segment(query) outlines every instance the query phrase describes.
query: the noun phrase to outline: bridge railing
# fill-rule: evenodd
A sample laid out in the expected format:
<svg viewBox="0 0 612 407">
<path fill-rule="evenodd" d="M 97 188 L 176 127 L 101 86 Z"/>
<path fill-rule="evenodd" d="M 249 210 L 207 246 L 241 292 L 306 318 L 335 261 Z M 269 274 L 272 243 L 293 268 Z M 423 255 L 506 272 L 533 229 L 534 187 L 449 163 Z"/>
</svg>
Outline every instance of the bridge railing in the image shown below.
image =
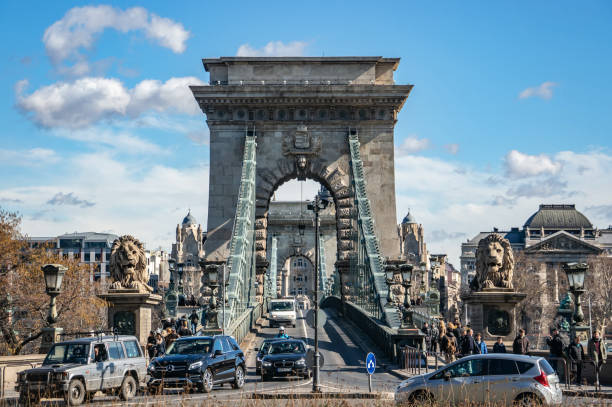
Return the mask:
<svg viewBox="0 0 612 407">
<path fill-rule="evenodd" d="M 375 228 L 370 202 L 367 196 L 366 184 L 360 150 L 360 143 L 356 130 L 350 129 L 349 134 L 349 145 L 351 157 L 351 166 L 355 199 L 357 210 L 357 232 L 355 241 L 357 250 L 357 256 L 351 260 L 351 274 L 357 278 L 357 282 L 354 292 L 354 303 L 372 316 L 384 322 L 391 327 L 399 326 L 399 318 L 395 310 L 385 307 L 388 290 L 385 280 L 385 267 L 384 260 L 381 254 Z"/>
<path fill-rule="evenodd" d="M 255 280 L 255 233 L 254 229 L 255 217 L 255 186 L 256 164 L 256 140 L 254 132 L 246 131 L 241 179 L 231 241 L 229 248 L 230 253 L 226 265 L 229 269 L 228 280 L 228 292 L 227 297 L 228 311 L 222 323 L 225 330 L 229 332 L 239 318 L 254 304 L 255 292 L 254 284 Z"/>
<path fill-rule="evenodd" d="M 265 278 L 264 296 L 267 298 L 277 298 L 277 265 L 278 261 L 277 256 L 277 237 L 272 237 L 271 245 L 270 262 L 268 270 L 268 273 L 266 273 Z"/>
</svg>

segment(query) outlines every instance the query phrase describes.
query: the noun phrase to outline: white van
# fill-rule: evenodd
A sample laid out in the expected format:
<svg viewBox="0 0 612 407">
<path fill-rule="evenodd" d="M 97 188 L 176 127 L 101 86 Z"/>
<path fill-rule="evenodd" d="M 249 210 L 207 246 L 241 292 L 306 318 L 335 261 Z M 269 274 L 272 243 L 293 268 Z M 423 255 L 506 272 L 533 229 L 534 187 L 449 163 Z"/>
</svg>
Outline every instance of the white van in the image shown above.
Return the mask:
<svg viewBox="0 0 612 407">
<path fill-rule="evenodd" d="M 296 303 L 295 299 L 290 298 L 288 299 L 278 299 L 270 300 L 268 306 L 269 314 L 268 318 L 270 327 L 274 327 L 276 325 L 289 324 L 293 327 L 296 327 L 296 321 L 297 317 L 296 310 Z"/>
</svg>

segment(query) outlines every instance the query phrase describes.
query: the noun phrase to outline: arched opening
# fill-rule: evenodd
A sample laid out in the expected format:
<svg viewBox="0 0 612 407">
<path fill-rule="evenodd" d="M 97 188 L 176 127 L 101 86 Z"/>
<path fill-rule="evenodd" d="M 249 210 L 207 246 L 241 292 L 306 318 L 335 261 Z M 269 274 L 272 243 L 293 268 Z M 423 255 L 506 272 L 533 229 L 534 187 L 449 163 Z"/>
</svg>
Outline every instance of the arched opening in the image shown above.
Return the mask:
<svg viewBox="0 0 612 407">
<path fill-rule="evenodd" d="M 331 284 L 337 258 L 337 238 L 338 232 L 336 214 L 336 207 L 332 196 L 322 184 L 313 180 L 302 181 L 290 180 L 281 183 L 271 195 L 267 213 L 267 226 L 266 230 L 268 241 L 273 237 L 277 238 L 276 255 L 277 294 L 282 297 L 287 296 L 294 297 L 306 304 L 312 303 L 314 294 L 315 242 L 314 213 L 307 208 L 308 201 L 312 201 L 318 193 L 329 199 L 329 205 L 319 213 L 319 240 L 321 261 L 319 276 L 324 278 L 323 287 Z M 267 259 L 272 257 L 271 249 L 272 245 L 267 244 Z"/>
</svg>

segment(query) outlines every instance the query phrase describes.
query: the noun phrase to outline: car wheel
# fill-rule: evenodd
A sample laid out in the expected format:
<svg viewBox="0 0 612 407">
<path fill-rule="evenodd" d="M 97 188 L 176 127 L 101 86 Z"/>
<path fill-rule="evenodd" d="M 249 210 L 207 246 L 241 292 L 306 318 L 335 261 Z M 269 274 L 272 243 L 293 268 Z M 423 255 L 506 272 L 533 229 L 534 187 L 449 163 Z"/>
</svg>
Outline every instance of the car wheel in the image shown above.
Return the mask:
<svg viewBox="0 0 612 407">
<path fill-rule="evenodd" d="M 136 381 L 133 376 L 127 374 L 124 378 L 120 388 L 119 394 L 119 398 L 124 401 L 126 401 L 133 397 L 136 393 L 137 385 Z"/>
<path fill-rule="evenodd" d="M 233 383 L 232 384 L 232 388 L 236 389 L 240 389 L 244 386 L 245 378 L 244 371 L 243 367 L 239 365 L 239 366 L 236 367 L 235 372 L 235 378 Z"/>
<path fill-rule="evenodd" d="M 518 396 L 513 403 L 513 406 L 520 407 L 522 407 L 541 406 L 542 404 L 541 400 L 535 395 L 531 393 L 525 393 Z"/>
<path fill-rule="evenodd" d="M 68 390 L 65 392 L 64 397 L 66 404 L 70 406 L 76 406 L 81 404 L 84 400 L 86 392 L 83 384 L 81 380 L 75 379 L 69 382 Z"/>
<path fill-rule="evenodd" d="M 435 401 L 431 393 L 424 391 L 418 391 L 411 394 L 408 399 L 408 406 L 415 406 L 430 405 Z"/>
<path fill-rule="evenodd" d="M 213 385 L 213 374 L 211 370 L 209 369 L 205 369 L 207 370 L 203 373 L 202 382 L 202 390 L 204 393 L 208 393 L 212 391 Z"/>
</svg>

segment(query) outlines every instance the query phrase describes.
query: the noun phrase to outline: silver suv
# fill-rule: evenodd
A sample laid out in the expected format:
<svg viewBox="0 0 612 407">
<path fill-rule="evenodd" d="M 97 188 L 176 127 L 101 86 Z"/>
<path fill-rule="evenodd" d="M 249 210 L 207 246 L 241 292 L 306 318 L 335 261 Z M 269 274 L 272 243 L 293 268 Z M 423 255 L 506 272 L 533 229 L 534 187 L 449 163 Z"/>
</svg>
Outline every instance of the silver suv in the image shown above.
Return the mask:
<svg viewBox="0 0 612 407">
<path fill-rule="evenodd" d="M 399 403 L 418 404 L 428 401 L 446 404 L 475 403 L 485 403 L 498 406 L 507 405 L 558 405 L 562 403 L 562 391 L 558 377 L 547 361 L 542 357 L 508 354 L 485 354 L 465 357 L 428 374 L 412 377 L 400 383 L 395 392 L 395 400 Z"/>
<path fill-rule="evenodd" d="M 20 395 L 19 400 L 20 404 L 38 403 L 41 398 L 63 397 L 68 405 L 75 406 L 80 404 L 85 400 L 90 400 L 97 391 L 114 394 L 118 393 L 121 400 L 127 400 L 135 395 L 140 383 L 144 382 L 146 375 L 146 360 L 136 337 L 116 335 L 83 338 L 57 343 L 50 350 L 40 367 L 19 372 L 16 388 Z"/>
</svg>

